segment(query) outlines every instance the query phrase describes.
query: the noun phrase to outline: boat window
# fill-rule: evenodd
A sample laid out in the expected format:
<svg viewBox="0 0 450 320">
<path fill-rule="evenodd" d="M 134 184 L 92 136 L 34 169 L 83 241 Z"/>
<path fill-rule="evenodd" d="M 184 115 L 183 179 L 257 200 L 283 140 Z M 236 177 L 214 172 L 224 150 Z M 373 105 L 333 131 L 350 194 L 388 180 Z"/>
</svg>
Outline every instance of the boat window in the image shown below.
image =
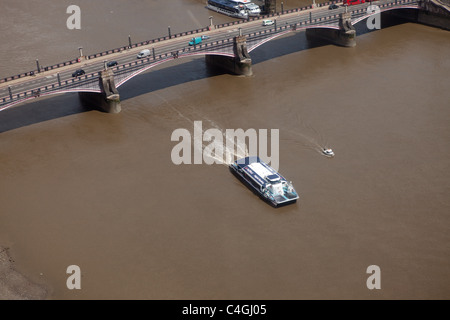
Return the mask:
<svg viewBox="0 0 450 320">
<path fill-rule="evenodd" d="M 270 175 L 266 177 L 266 180 L 272 184 L 276 184 L 280 182 L 280 177 L 276 175 Z"/>
</svg>

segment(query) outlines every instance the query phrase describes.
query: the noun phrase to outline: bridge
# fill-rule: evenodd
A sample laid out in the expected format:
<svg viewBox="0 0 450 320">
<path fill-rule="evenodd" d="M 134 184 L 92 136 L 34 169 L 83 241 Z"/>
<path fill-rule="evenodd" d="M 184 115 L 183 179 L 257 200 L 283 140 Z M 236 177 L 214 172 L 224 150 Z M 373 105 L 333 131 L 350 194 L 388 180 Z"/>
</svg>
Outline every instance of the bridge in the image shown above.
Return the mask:
<svg viewBox="0 0 450 320">
<path fill-rule="evenodd" d="M 87 56 L 83 56 L 81 49 L 79 58 L 47 67 L 41 67 L 37 62 L 37 69 L 20 75 L 0 79 L 0 111 L 31 99 L 70 92 L 78 92 L 81 100 L 106 112 L 116 113 L 121 111 L 120 96 L 117 89 L 129 80 L 154 67 L 176 59 L 201 55 L 206 57 L 206 63 L 223 68 L 232 73 L 248 76 L 252 74 L 250 53 L 267 42 L 292 32 L 305 31 L 308 38 L 318 38 L 340 46 L 354 46 L 356 42 L 356 33 L 354 25 L 379 12 L 368 7 L 375 4 L 383 12 L 394 10 L 398 12 L 416 12 L 408 17 L 414 21 L 449 29 L 449 6 L 436 0 L 379 0 L 351 6 L 345 6 L 335 1 L 243 20 L 236 21 L 220 25 L 213 25 L 200 29 L 167 36 L 135 44 L 130 43 L 126 46 Z M 206 37 L 199 45 L 188 45 L 191 38 L 204 35 Z M 141 59 L 137 59 L 137 54 L 144 49 L 150 50 L 150 55 Z M 73 78 L 72 72 L 81 68 L 87 73 Z M 269 26 L 263 26 L 261 21 L 270 19 L 275 23 Z M 108 67 L 105 61 L 118 61 L 116 66 Z M 330 4 L 339 4 L 337 9 L 329 9 Z"/>
</svg>

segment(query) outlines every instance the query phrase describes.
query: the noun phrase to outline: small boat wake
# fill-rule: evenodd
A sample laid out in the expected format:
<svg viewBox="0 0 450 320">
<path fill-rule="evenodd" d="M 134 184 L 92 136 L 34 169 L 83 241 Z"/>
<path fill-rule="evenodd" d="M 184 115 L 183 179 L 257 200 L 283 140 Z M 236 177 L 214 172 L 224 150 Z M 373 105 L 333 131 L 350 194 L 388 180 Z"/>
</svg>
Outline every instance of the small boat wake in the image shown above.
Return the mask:
<svg viewBox="0 0 450 320">
<path fill-rule="evenodd" d="M 287 138 L 284 140 L 288 140 L 298 144 L 305 148 L 313 150 L 322 155 L 329 157 L 333 157 L 334 153 L 332 149 L 328 147 L 328 141 L 324 139 L 323 135 L 318 131 L 300 119 L 298 113 L 296 114 L 297 122 L 297 126 L 303 129 L 304 132 L 295 131 L 286 129 L 282 131 L 289 133 L 296 138 Z"/>
</svg>

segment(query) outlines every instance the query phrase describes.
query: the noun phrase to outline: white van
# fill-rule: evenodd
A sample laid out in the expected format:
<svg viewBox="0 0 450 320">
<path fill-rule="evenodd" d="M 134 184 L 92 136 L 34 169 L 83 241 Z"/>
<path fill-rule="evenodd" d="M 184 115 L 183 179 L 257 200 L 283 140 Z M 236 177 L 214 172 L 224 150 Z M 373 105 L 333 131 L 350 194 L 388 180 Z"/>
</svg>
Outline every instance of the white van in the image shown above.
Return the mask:
<svg viewBox="0 0 450 320">
<path fill-rule="evenodd" d="M 274 21 L 272 20 L 263 20 L 263 24 L 261 25 L 265 26 L 269 26 L 274 24 Z"/>
<path fill-rule="evenodd" d="M 141 51 L 137 56 L 138 59 L 143 58 L 149 56 L 150 56 L 151 53 L 149 49 L 145 49 Z"/>
</svg>

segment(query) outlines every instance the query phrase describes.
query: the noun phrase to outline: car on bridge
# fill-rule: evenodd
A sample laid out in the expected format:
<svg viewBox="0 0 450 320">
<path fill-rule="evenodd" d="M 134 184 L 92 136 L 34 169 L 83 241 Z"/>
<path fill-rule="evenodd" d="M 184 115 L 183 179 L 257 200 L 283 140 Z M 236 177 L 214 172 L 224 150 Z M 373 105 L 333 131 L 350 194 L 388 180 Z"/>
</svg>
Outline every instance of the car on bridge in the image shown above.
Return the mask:
<svg viewBox="0 0 450 320">
<path fill-rule="evenodd" d="M 111 61 L 107 63 L 107 67 L 111 67 L 119 65 L 118 64 L 118 62 L 116 61 Z"/>
<path fill-rule="evenodd" d="M 265 26 L 269 26 L 274 24 L 274 21 L 272 20 L 263 20 L 263 21 L 262 25 Z"/>
<path fill-rule="evenodd" d="M 144 58 L 145 57 L 150 56 L 151 53 L 149 49 L 145 49 L 140 52 L 139 53 L 137 56 L 138 59 Z"/>
<path fill-rule="evenodd" d="M 207 35 L 203 35 L 201 36 L 202 40 L 206 40 L 210 38 L 211 37 Z"/>
<path fill-rule="evenodd" d="M 331 4 L 328 9 L 331 10 L 340 8 L 339 7 L 339 6 L 335 4 Z"/>
<path fill-rule="evenodd" d="M 85 71 L 82 69 L 77 69 L 74 73 L 73 71 L 72 77 L 77 77 L 85 74 Z"/>
<path fill-rule="evenodd" d="M 196 45 L 201 43 L 202 41 L 202 37 L 195 37 L 194 39 L 193 37 L 189 43 L 190 46 Z"/>
</svg>

